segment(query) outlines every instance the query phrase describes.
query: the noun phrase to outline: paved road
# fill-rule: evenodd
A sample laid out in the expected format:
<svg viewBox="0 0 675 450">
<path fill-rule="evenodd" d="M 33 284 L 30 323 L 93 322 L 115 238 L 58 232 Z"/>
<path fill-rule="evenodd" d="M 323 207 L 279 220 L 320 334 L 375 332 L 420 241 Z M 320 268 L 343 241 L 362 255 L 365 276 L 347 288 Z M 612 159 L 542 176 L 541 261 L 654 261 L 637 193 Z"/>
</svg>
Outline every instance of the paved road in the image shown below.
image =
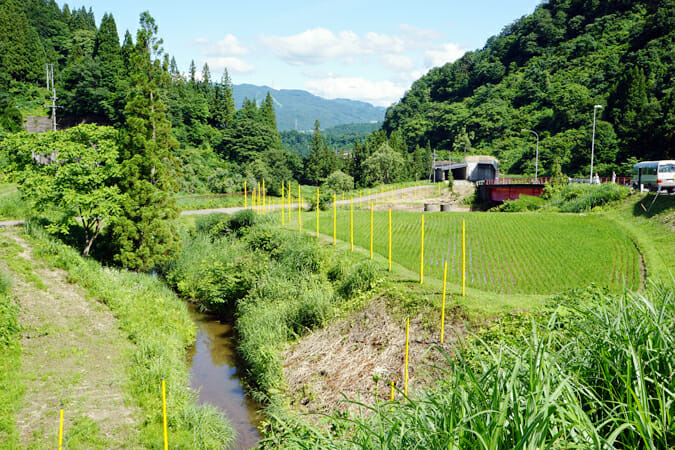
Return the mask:
<svg viewBox="0 0 675 450">
<path fill-rule="evenodd" d="M 376 193 L 354 198 L 354 202 L 361 201 L 361 202 L 365 201 L 382 199 L 386 200 L 391 198 L 392 194 L 399 197 L 399 199 L 402 194 L 414 192 L 419 189 L 424 189 L 429 192 L 433 189 L 438 189 L 436 185 L 426 185 L 414 187 L 408 187 L 382 193 Z M 207 215 L 213 213 L 226 213 L 230 214 L 235 213 L 244 209 L 243 207 L 228 207 L 224 208 L 218 208 L 194 210 L 182 211 L 179 215 Z M 349 205 L 350 200 L 338 200 L 336 205 Z M 266 209 L 273 210 L 279 209 L 280 205 L 266 205 Z M 291 204 L 291 208 L 298 208 L 298 203 Z M 305 202 L 302 207 L 309 207 L 310 203 Z M 252 209 L 250 205 L 247 209 Z M 437 191 L 433 191 L 434 195 Z M 288 205 L 284 205 L 284 207 L 288 207 Z"/>
<path fill-rule="evenodd" d="M 418 189 L 424 189 L 428 191 L 433 189 L 437 189 L 436 185 L 424 185 L 422 186 L 404 188 L 382 193 L 376 193 L 354 198 L 354 201 L 363 201 L 383 199 L 386 200 L 391 198 L 392 194 L 396 197 L 400 197 L 402 194 L 414 192 Z M 225 208 L 218 208 L 182 211 L 179 215 L 207 215 L 213 213 L 225 213 L 232 214 L 245 209 L 242 207 L 229 207 Z M 0 221 L 0 228 L 5 227 L 23 225 L 26 220 L 10 220 L 6 221 Z M 339 205 L 348 205 L 351 200 L 339 200 L 335 203 Z M 280 205 L 266 205 L 266 209 L 273 210 L 279 209 Z M 298 203 L 292 203 L 291 208 L 298 208 Z M 309 207 L 310 203 L 304 203 L 303 207 Z"/>
</svg>

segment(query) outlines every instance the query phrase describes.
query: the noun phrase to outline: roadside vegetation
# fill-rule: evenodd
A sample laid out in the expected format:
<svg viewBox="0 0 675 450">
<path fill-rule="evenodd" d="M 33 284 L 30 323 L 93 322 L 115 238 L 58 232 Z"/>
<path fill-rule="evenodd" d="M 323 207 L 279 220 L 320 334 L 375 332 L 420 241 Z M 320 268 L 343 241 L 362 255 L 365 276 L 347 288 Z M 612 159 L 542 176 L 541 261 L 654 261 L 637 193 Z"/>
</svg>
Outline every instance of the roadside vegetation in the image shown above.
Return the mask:
<svg viewBox="0 0 675 450">
<path fill-rule="evenodd" d="M 0 441 L 10 448 L 19 448 L 19 443 L 15 413 L 20 406 L 23 387 L 17 376 L 21 367 L 20 326 L 18 321 L 19 307 L 10 293 L 11 278 L 3 271 L 0 275 L 0 412 Z"/>
</svg>

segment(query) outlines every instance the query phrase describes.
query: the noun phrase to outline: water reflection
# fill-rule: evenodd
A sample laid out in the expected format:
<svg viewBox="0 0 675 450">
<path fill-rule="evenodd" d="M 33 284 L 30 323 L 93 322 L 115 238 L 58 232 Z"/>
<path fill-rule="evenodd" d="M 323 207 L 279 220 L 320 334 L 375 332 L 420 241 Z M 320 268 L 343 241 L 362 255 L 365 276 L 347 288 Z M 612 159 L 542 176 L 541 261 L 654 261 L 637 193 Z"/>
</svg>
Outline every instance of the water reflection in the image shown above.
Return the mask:
<svg viewBox="0 0 675 450">
<path fill-rule="evenodd" d="M 188 362 L 190 366 L 190 376 L 192 388 L 199 391 L 199 402 L 211 404 L 221 409 L 237 431 L 238 439 L 235 448 L 246 449 L 256 446 L 260 436 L 256 427 L 261 419 L 257 413 L 259 406 L 245 395 L 240 382 L 240 377 L 238 373 L 233 328 L 231 324 L 221 322 L 214 317 L 200 312 L 196 306 L 190 304 L 189 308 L 191 316 L 197 327 L 196 344 L 188 349 Z"/>
</svg>

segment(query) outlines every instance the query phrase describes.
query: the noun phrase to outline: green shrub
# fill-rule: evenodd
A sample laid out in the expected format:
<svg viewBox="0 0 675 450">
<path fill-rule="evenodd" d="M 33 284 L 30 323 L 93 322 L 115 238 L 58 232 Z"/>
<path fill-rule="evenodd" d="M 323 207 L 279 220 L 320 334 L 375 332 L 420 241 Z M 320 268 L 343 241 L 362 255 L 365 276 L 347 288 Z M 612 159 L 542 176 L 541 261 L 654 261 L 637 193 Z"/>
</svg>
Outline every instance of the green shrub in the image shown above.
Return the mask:
<svg viewBox="0 0 675 450">
<path fill-rule="evenodd" d="M 329 193 L 332 201 L 332 194 L 338 194 L 351 191 L 354 189 L 354 180 L 352 176 L 348 175 L 341 171 L 337 170 L 329 175 L 321 186 L 321 190 Z"/>
<path fill-rule="evenodd" d="M 288 317 L 288 324 L 291 329 L 296 335 L 301 336 L 306 332 L 322 326 L 326 323 L 331 316 L 333 311 L 332 302 L 332 290 L 328 289 L 324 286 L 319 286 L 313 289 L 304 291 L 301 298 L 294 311 Z"/>
<path fill-rule="evenodd" d="M 515 212 L 534 211 L 542 208 L 546 204 L 545 200 L 539 197 L 526 195 L 521 195 L 517 200 L 507 200 L 501 205 L 492 209 L 501 212 Z"/>
<path fill-rule="evenodd" d="M 372 289 L 379 279 L 379 268 L 375 262 L 368 260 L 357 264 L 350 269 L 341 285 L 339 286 L 338 291 L 344 298 L 351 298 L 360 293 Z"/>
<path fill-rule="evenodd" d="M 279 261 L 291 271 L 315 273 L 320 270 L 324 262 L 324 252 L 321 246 L 316 242 L 316 238 L 304 234 L 292 233 L 287 233 L 284 245 L 279 256 Z"/>
<path fill-rule="evenodd" d="M 560 209 L 560 211 L 573 213 L 589 211 L 598 207 L 625 199 L 629 193 L 629 188 L 617 184 L 607 183 L 599 185 L 593 184 L 583 184 L 573 183 L 564 187 L 552 194 L 551 205 Z"/>
<path fill-rule="evenodd" d="M 198 215 L 195 221 L 196 231 L 198 233 L 209 233 L 212 228 L 219 224 L 223 222 L 229 222 L 230 215 L 223 213 L 214 213 L 206 215 Z"/>
</svg>

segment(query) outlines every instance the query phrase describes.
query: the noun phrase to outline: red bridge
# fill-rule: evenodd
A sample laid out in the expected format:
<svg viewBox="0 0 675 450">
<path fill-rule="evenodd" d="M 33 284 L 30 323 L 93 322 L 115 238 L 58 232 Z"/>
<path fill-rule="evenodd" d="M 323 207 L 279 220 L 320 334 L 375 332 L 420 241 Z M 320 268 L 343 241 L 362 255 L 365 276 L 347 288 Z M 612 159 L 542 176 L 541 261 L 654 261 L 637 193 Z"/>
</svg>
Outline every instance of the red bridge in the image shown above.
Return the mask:
<svg viewBox="0 0 675 450">
<path fill-rule="evenodd" d="M 502 178 L 483 180 L 476 182 L 476 186 L 483 201 L 498 202 L 502 202 L 506 200 L 513 200 L 518 199 L 521 195 L 540 196 L 543 192 L 546 183 L 551 181 L 550 177 L 518 177 L 514 178 Z M 601 183 L 615 182 L 619 184 L 628 184 L 630 181 L 630 177 L 616 177 L 612 179 L 608 177 L 604 177 L 597 180 Z M 587 179 L 569 179 L 569 183 L 587 183 L 590 181 Z"/>
<path fill-rule="evenodd" d="M 475 184 L 483 201 L 498 202 L 502 202 L 506 200 L 513 200 L 518 199 L 521 195 L 540 196 L 543 192 L 546 183 L 551 181 L 550 177 L 543 178 L 525 177 L 517 178 L 502 178 L 479 181 Z"/>
</svg>

